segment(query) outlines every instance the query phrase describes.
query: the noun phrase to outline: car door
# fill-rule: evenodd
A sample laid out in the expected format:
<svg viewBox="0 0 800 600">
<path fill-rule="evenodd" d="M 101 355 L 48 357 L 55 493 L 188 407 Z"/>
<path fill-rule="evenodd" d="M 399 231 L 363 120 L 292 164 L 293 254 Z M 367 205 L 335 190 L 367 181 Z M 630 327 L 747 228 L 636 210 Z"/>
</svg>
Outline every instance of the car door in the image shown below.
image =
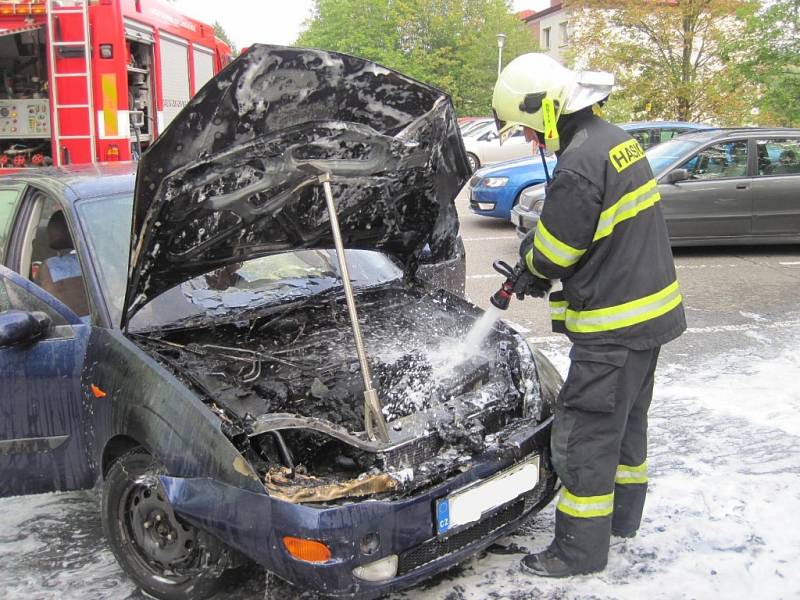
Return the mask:
<svg viewBox="0 0 800 600">
<path fill-rule="evenodd" d="M 4 260 L 6 247 L 8 240 L 8 236 L 12 227 L 19 203 L 21 197 L 25 189 L 25 185 L 20 183 L 2 183 L 0 186 L 0 264 Z"/>
<path fill-rule="evenodd" d="M 767 237 L 800 236 L 800 137 L 781 136 L 756 140 L 757 171 L 753 181 L 753 235 Z"/>
<path fill-rule="evenodd" d="M 90 327 L 64 305 L 37 286 L 4 266 L 0 266 L 0 322 L 13 311 L 31 312 L 36 311 L 46 314 L 51 323 L 50 331 L 41 338 L 0 347 L 0 497 L 5 496 L 90 487 L 94 482 L 88 463 L 85 442 L 82 435 L 84 420 L 80 389 L 80 377 L 89 336 Z"/>
<path fill-rule="evenodd" d="M 749 236 L 751 232 L 752 208 L 752 179 L 749 175 L 749 152 L 747 139 L 739 139 L 712 143 L 702 148 L 677 168 L 687 170 L 690 179 L 673 183 L 664 183 L 664 177 L 659 188 L 662 200 L 661 204 L 671 239 L 676 240 L 709 240 L 732 239 Z"/>
</svg>

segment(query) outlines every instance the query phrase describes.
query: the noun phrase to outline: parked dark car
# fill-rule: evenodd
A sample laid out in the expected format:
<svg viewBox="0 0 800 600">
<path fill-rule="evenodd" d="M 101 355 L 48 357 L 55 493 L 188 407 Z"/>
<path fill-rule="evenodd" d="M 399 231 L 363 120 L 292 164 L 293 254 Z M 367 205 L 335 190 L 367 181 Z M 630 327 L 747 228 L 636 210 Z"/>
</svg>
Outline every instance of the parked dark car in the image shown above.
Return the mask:
<svg viewBox="0 0 800 600">
<path fill-rule="evenodd" d="M 454 201 L 469 173 L 451 101 L 439 91 L 367 61 L 335 53 L 256 45 L 208 83 L 141 159 L 133 191 L 133 168 L 126 165 L 52 169 L 0 181 L 0 411 L 0 496 L 85 488 L 101 480 L 103 526 L 110 545 L 125 572 L 149 594 L 161 598 L 201 598 L 213 592 L 224 570 L 251 560 L 295 584 L 332 596 L 372 597 L 413 584 L 483 549 L 553 499 L 556 482 L 548 452 L 552 404 L 562 382 L 550 363 L 501 321 L 483 344 L 457 355 L 461 339 L 483 312 L 456 294 L 426 285 L 416 275 L 423 255 L 434 268 L 458 259 L 458 225 Z M 322 180 L 330 173 L 359 319 L 381 408 L 375 413 L 367 402 L 340 278 Z"/>
<path fill-rule="evenodd" d="M 768 244 L 795 243 L 800 241 L 800 129 L 737 128 L 713 130 L 686 134 L 647 150 L 646 154 L 655 174 L 661 204 L 673 246 L 729 244 Z M 528 190 L 521 196 L 517 232 L 521 238 L 537 223 L 545 198 L 544 185 Z"/>
<path fill-rule="evenodd" d="M 546 181 L 544 167 L 539 156 L 531 156 L 532 150 L 528 143 L 528 157 L 483 167 L 473 174 L 469 183 L 470 209 L 476 215 L 510 220 L 515 224 L 516 216 L 512 211 L 519 201 L 522 193 L 529 187 Z M 661 121 L 627 123 L 620 125 L 642 144 L 645 149 L 685 132 L 706 129 L 711 126 L 695 123 L 667 121 Z M 556 163 L 555 155 L 551 155 L 547 162 L 547 170 L 552 173 Z"/>
</svg>

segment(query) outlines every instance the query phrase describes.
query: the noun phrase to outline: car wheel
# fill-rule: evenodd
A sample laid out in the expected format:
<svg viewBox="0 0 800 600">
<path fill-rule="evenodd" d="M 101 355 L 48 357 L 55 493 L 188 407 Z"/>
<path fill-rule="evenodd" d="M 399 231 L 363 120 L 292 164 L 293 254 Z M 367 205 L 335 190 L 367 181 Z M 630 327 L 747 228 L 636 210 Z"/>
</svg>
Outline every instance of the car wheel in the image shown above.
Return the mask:
<svg viewBox="0 0 800 600">
<path fill-rule="evenodd" d="M 180 520 L 171 509 L 158 476 L 166 473 L 166 469 L 142 448 L 137 448 L 119 458 L 110 468 L 103 485 L 102 524 L 113 553 L 127 575 L 148 594 L 162 600 L 182 600 L 206 598 L 218 589 L 227 557 L 222 545 L 202 531 Z"/>
<path fill-rule="evenodd" d="M 471 172 L 475 172 L 480 166 L 480 162 L 477 156 L 470 152 L 468 152 L 467 157 L 469 165 Z"/>
</svg>

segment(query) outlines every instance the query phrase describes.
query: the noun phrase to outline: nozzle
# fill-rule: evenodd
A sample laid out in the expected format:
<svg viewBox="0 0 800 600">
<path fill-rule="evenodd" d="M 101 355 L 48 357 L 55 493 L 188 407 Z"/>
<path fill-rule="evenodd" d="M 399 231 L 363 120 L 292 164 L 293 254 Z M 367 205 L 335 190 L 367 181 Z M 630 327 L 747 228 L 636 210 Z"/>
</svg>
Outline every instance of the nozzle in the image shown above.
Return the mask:
<svg viewBox="0 0 800 600">
<path fill-rule="evenodd" d="M 513 294 L 513 283 L 511 280 L 507 280 L 496 293 L 489 298 L 492 305 L 501 310 L 506 310 L 508 307 Z"/>
<path fill-rule="evenodd" d="M 493 267 L 497 272 L 506 277 L 506 280 L 498 291 L 489 298 L 492 305 L 501 310 L 507 310 L 513 295 L 513 289 L 517 276 L 514 268 L 503 261 L 499 260 L 494 262 Z"/>
</svg>

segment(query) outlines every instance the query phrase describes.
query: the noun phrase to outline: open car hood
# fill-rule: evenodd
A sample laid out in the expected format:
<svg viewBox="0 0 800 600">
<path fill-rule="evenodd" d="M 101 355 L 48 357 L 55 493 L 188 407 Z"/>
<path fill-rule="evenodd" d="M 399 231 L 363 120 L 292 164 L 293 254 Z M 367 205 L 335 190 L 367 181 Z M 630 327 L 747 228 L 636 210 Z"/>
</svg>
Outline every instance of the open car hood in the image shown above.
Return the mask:
<svg viewBox="0 0 800 600">
<path fill-rule="evenodd" d="M 182 282 L 222 266 L 270 254 L 305 248 L 330 248 L 334 246 L 319 172 L 329 171 L 345 247 L 380 250 L 396 256 L 412 273 L 428 244 L 433 260 L 443 260 L 455 254 L 458 226 L 454 200 L 470 173 L 451 100 L 441 91 L 368 61 L 333 52 L 256 44 L 207 83 L 148 150 L 139 163 L 134 202 L 130 264 L 122 326 L 152 298 Z"/>
</svg>

